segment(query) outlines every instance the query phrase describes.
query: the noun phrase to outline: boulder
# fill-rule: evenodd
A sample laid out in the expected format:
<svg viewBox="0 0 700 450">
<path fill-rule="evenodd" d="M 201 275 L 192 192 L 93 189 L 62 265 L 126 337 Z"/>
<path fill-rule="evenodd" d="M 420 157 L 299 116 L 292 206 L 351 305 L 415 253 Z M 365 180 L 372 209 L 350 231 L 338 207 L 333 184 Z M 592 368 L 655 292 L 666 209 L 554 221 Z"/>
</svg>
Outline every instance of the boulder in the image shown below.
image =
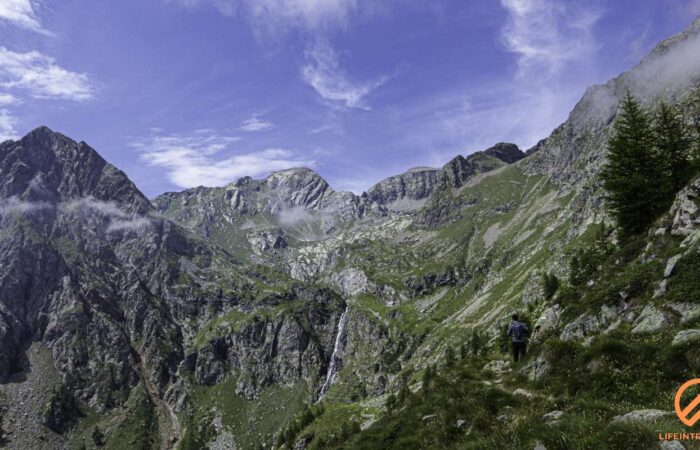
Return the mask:
<svg viewBox="0 0 700 450">
<path fill-rule="evenodd" d="M 518 396 L 523 397 L 527 399 L 531 399 L 535 397 L 535 394 L 532 393 L 522 388 L 519 388 L 512 392 L 514 396 Z"/>
<path fill-rule="evenodd" d="M 541 332 L 544 332 L 553 329 L 557 327 L 559 323 L 561 313 L 561 309 L 560 305 L 556 304 L 546 309 L 537 320 L 535 324 L 534 328 L 540 327 Z"/>
<path fill-rule="evenodd" d="M 621 319 L 621 315 L 627 308 L 627 304 L 619 306 L 611 306 L 603 305 L 599 313 L 596 315 L 588 313 L 584 313 L 572 322 L 565 326 L 560 336 L 560 340 L 564 341 L 581 340 L 588 336 L 598 332 Z M 628 320 L 627 315 L 623 319 Z"/>
<path fill-rule="evenodd" d="M 673 412 L 655 409 L 644 409 L 642 410 L 637 410 L 621 415 L 616 416 L 612 419 L 612 423 L 622 423 L 639 422 L 650 423 L 662 418 L 674 416 Z"/>
<path fill-rule="evenodd" d="M 673 440 L 675 441 L 663 441 L 659 443 L 659 447 L 663 450 L 686 450 L 686 447 L 678 441 Z"/>
<path fill-rule="evenodd" d="M 666 314 L 652 305 L 647 305 L 636 319 L 632 330 L 632 334 L 647 334 L 655 332 L 670 325 L 670 321 Z"/>
<path fill-rule="evenodd" d="M 668 309 L 679 316 L 681 324 L 683 324 L 700 317 L 700 304 L 693 303 L 687 302 L 672 302 L 664 305 L 664 308 Z"/>
<path fill-rule="evenodd" d="M 554 410 L 544 415 L 542 418 L 545 423 L 551 423 L 559 421 L 563 416 L 565 413 L 562 411 L 558 410 Z"/>
<path fill-rule="evenodd" d="M 672 346 L 675 347 L 683 346 L 689 343 L 700 341 L 700 329 L 689 329 L 679 331 L 675 336 L 672 342 Z"/>
</svg>

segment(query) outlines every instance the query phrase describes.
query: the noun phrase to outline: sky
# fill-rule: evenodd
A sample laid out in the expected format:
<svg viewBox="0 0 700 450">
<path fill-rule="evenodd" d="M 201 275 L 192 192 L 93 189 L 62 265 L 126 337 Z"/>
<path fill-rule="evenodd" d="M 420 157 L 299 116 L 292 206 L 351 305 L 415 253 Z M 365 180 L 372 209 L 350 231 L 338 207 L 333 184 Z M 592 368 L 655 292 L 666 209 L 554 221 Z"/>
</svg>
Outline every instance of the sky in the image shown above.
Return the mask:
<svg viewBox="0 0 700 450">
<path fill-rule="evenodd" d="M 588 85 L 604 82 L 637 63 L 657 42 L 682 30 L 700 13 L 700 0 L 433 0 L 122 0 L 115 2 L 88 0 L 0 0 L 0 140 L 16 139 L 42 124 L 79 141 L 85 141 L 128 175 L 147 196 L 203 185 L 222 186 L 243 176 L 263 177 L 272 171 L 301 166 L 315 169 L 336 189 L 360 193 L 382 179 L 416 166 L 441 166 L 458 154 L 466 155 L 500 142 L 513 142 L 526 150 L 563 122 Z"/>
</svg>

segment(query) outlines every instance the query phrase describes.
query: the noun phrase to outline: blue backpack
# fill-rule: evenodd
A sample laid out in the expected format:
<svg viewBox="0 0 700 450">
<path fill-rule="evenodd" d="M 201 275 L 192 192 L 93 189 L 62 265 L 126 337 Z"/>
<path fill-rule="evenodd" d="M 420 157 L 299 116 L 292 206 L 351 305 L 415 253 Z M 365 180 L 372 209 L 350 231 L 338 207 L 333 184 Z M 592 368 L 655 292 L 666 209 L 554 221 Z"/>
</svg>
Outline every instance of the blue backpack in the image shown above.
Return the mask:
<svg viewBox="0 0 700 450">
<path fill-rule="evenodd" d="M 514 340 L 518 340 L 520 341 L 525 339 L 529 334 L 529 330 L 527 326 L 523 323 L 517 321 L 512 324 L 511 329 L 511 335 Z"/>
</svg>

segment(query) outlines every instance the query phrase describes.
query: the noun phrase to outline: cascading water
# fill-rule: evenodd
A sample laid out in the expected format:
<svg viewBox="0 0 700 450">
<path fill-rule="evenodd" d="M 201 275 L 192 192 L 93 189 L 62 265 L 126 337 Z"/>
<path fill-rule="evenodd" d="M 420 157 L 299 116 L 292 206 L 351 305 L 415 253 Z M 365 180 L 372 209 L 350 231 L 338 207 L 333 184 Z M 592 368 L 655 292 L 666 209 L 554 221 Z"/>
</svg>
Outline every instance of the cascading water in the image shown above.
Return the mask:
<svg viewBox="0 0 700 450">
<path fill-rule="evenodd" d="M 339 365 L 343 362 L 338 354 L 340 350 L 340 345 L 347 319 L 347 314 L 349 307 L 348 305 L 342 314 L 341 314 L 338 325 L 338 329 L 330 362 L 326 380 L 321 389 L 319 394 L 318 403 L 322 400 L 328 390 L 334 381 L 336 375 L 339 370 Z"/>
</svg>

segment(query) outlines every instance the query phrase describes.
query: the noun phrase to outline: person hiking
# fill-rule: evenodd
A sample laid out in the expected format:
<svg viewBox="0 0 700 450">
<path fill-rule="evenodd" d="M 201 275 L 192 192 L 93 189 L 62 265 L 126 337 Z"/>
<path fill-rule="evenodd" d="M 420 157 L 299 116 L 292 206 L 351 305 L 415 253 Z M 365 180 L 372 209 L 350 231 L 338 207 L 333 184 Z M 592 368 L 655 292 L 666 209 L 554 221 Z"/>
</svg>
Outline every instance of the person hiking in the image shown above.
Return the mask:
<svg viewBox="0 0 700 450">
<path fill-rule="evenodd" d="M 529 334 L 529 327 L 524 323 L 519 321 L 519 317 L 517 314 L 513 314 L 511 323 L 506 334 L 511 337 L 513 354 L 515 363 L 525 361 L 527 338 Z"/>
</svg>

